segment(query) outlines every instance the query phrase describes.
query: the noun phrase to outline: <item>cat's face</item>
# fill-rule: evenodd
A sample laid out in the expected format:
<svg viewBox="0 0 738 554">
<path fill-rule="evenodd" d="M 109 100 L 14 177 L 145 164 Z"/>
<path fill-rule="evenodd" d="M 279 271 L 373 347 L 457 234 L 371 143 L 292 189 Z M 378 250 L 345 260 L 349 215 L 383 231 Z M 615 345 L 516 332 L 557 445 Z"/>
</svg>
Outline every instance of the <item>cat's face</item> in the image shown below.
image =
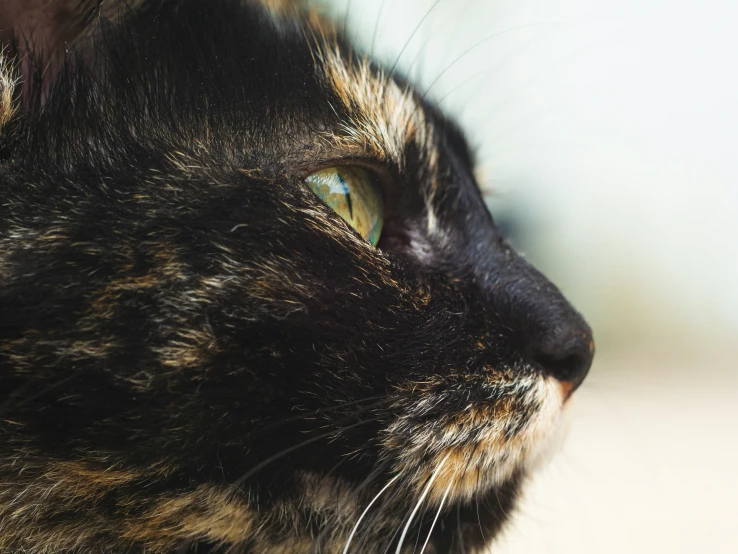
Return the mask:
<svg viewBox="0 0 738 554">
<path fill-rule="evenodd" d="M 593 349 L 590 329 L 554 287 L 507 246 L 486 209 L 473 175 L 472 160 L 461 132 L 407 83 L 362 59 L 325 21 L 277 3 L 185 1 L 143 3 L 114 27 L 92 16 L 96 29 L 78 31 L 77 51 L 40 91 L 27 59 L 5 74 L 27 79 L 4 98 L 0 173 L 0 550 L 295 552 L 411 552 L 429 539 L 424 552 L 470 552 L 493 537 L 511 511 L 522 480 L 558 435 L 566 401 L 590 367 Z"/>
</svg>

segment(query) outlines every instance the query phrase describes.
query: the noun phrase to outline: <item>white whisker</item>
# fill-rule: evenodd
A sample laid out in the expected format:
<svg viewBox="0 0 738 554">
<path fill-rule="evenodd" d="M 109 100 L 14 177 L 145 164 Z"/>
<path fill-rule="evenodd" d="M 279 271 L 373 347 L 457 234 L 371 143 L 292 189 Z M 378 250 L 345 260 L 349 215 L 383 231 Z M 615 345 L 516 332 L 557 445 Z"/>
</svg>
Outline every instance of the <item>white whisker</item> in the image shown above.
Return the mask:
<svg viewBox="0 0 738 554">
<path fill-rule="evenodd" d="M 432 532 L 439 517 L 448 495 L 450 492 L 453 482 L 450 482 L 445 491 L 439 506 L 438 510 L 434 519 L 432 523 L 427 537 L 419 554 L 423 554 L 432 534 Z"/>
<path fill-rule="evenodd" d="M 372 506 L 380 497 L 386 490 L 399 476 L 399 473 L 389 481 L 379 492 L 371 501 L 364 510 L 359 517 L 348 538 L 344 549 L 342 554 L 347 554 L 349 548 L 352 540 L 361 522 L 368 512 Z"/>
<path fill-rule="evenodd" d="M 418 501 L 409 518 L 401 535 L 395 554 L 400 554 L 403 543 L 415 516 L 417 512 L 428 493 L 434 481 L 451 453 L 450 451 L 441 461 L 431 476 Z"/>
</svg>

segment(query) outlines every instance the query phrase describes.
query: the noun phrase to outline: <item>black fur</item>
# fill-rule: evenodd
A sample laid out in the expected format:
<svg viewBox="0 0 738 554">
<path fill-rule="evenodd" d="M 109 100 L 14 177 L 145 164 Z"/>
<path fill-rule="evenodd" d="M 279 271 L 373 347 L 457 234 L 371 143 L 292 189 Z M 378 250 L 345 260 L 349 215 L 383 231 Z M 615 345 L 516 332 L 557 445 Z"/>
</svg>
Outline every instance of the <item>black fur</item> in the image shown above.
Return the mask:
<svg viewBox="0 0 738 554">
<path fill-rule="evenodd" d="M 69 53 L 50 81 L 27 70 L 14 93 L 17 112 L 0 134 L 0 551 L 138 551 L 340 552 L 358 516 L 390 478 L 399 476 L 366 517 L 352 543 L 352 552 L 394 552 L 405 521 L 445 448 L 478 449 L 484 422 L 464 423 L 470 409 L 499 414 L 508 438 L 520 437 L 541 399 L 515 383 L 553 376 L 575 389 L 585 376 L 592 357 L 590 329 L 551 284 L 513 252 L 495 227 L 472 175 L 472 157 L 459 130 L 435 108 L 411 92 L 433 134 L 429 143 L 406 140 L 399 158 L 379 159 L 372 152 L 342 151 L 326 137 L 341 136 L 351 116 L 316 53 L 334 39 L 348 66 L 362 63 L 341 38 L 331 39 L 301 11 L 277 16 L 254 2 L 186 0 L 148 3 L 122 12 L 119 23 L 95 18 L 95 29 Z M 303 185 L 304 176 L 322 167 L 357 163 L 377 175 L 386 193 L 387 223 L 377 250 L 366 243 Z M 434 552 L 467 552 L 494 536 L 510 512 L 526 469 L 523 465 L 492 486 L 482 476 L 475 500 L 448 500 L 429 543 Z M 438 501 L 410 526 L 408 546 L 425 539 Z M 319 505 L 306 494 L 305 481 L 328 477 L 329 501 Z M 428 182 L 435 181 L 438 191 L 431 199 L 440 232 L 428 230 Z M 224 524 L 228 531 L 208 532 L 234 505 L 245 512 Z M 402 448 L 421 435 L 428 444 L 414 451 Z M 461 430 L 457 439 L 441 436 L 455 421 Z M 237 525 L 254 525 L 239 539 Z"/>
</svg>

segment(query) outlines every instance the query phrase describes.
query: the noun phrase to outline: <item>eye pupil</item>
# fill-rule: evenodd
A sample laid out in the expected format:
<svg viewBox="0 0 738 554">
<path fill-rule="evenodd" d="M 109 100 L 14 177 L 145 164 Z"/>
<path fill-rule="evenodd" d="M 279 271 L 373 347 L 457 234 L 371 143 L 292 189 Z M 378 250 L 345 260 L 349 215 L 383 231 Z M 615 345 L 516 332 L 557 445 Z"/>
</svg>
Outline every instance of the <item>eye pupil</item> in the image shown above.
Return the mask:
<svg viewBox="0 0 738 554">
<path fill-rule="evenodd" d="M 366 240 L 375 246 L 379 240 L 383 223 L 384 203 L 380 188 L 363 168 L 352 166 L 339 166 L 321 170 L 308 176 L 305 181 L 309 188 L 329 207 Z"/>
<path fill-rule="evenodd" d="M 345 191 L 346 200 L 349 212 L 350 219 L 353 219 L 353 211 L 351 199 L 351 196 L 348 185 L 346 183 L 340 173 L 337 172 L 337 177 L 340 182 L 343 186 Z"/>
</svg>

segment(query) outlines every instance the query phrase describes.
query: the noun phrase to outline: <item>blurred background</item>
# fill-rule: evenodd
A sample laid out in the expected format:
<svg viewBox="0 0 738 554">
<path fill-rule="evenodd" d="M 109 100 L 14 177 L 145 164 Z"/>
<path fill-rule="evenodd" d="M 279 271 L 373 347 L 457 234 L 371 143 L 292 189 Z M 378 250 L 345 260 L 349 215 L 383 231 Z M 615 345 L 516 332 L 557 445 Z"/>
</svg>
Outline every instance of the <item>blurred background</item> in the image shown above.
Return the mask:
<svg viewBox="0 0 738 554">
<path fill-rule="evenodd" d="M 733 0 L 324 0 L 325 5 L 367 53 L 398 67 L 462 124 L 476 150 L 488 205 L 520 251 L 562 289 L 594 327 L 598 351 L 593 369 L 571 408 L 572 428 L 561 453 L 533 480 L 517 516 L 491 551 L 496 554 L 567 553 L 737 553 L 738 542 L 738 194 L 738 4 Z"/>
</svg>

